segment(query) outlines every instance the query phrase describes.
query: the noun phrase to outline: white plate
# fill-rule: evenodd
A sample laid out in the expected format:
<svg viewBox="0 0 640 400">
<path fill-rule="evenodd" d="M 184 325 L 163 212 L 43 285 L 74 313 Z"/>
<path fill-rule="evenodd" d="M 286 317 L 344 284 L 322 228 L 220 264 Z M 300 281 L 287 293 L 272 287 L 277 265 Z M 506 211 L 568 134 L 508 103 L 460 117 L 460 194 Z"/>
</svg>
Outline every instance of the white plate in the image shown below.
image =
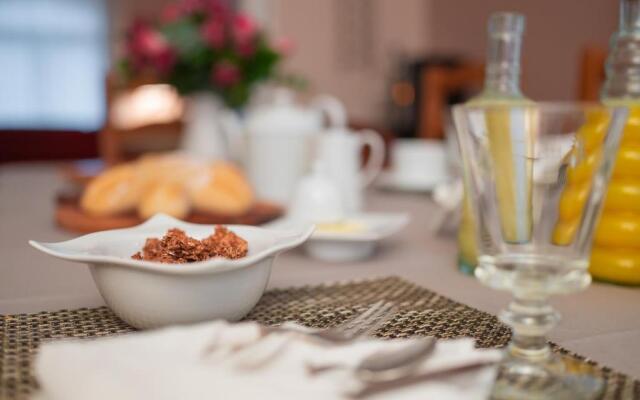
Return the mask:
<svg viewBox="0 0 640 400">
<path fill-rule="evenodd" d="M 308 226 L 298 231 L 273 230 L 243 225 L 229 225 L 228 228 L 246 240 L 250 250 L 246 257 L 235 260 L 216 258 L 188 264 L 166 264 L 131 259 L 131 255 L 141 249 L 147 237 L 162 237 L 170 227 L 182 229 L 190 236 L 198 238 L 206 237 L 214 231 L 214 226 L 187 223 L 159 213 L 143 224 L 130 228 L 97 232 L 67 241 L 56 243 L 29 242 L 33 247 L 52 256 L 89 265 L 94 281 L 105 301 L 120 318 L 137 328 L 153 328 L 167 325 L 191 323 L 216 319 L 238 320 L 248 313 L 259 300 L 267 285 L 272 265 L 277 254 L 302 244 L 312 233 L 313 227 Z"/>
<path fill-rule="evenodd" d="M 418 179 L 400 178 L 392 172 L 382 172 L 377 179 L 375 183 L 375 186 L 381 189 L 396 191 L 409 192 L 428 193 L 434 190 L 437 185 L 448 180 L 448 177 L 434 178 L 430 178 L 426 177 L 422 179 Z"/>
<path fill-rule="evenodd" d="M 361 225 L 364 229 L 352 232 L 330 232 L 316 229 L 304 246 L 308 254 L 313 257 L 321 260 L 333 262 L 343 262 L 360 260 L 371 256 L 378 242 L 398 232 L 408 224 L 410 216 L 406 213 L 363 213 L 346 218 L 345 222 Z M 285 229 L 291 229 L 300 225 L 295 221 L 284 218 L 269 224 L 270 228 Z"/>
</svg>

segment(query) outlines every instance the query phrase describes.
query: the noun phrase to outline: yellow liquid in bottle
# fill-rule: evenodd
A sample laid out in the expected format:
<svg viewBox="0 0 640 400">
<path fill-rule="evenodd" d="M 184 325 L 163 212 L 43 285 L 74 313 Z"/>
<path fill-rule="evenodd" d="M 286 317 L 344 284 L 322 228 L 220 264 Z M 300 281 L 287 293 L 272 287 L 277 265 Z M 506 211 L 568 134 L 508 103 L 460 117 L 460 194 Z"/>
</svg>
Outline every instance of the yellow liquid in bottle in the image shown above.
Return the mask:
<svg viewBox="0 0 640 400">
<path fill-rule="evenodd" d="M 494 171 L 502 171 L 492 179 L 495 185 L 500 223 L 503 237 L 508 241 L 521 241 L 530 235 L 530 194 L 529 185 L 531 170 L 525 156 L 531 147 L 525 129 L 521 132 L 512 132 L 523 125 L 521 120 L 514 124 L 514 118 L 527 118 L 527 115 L 517 115 L 524 109 L 510 109 L 505 107 L 487 110 L 477 115 L 484 121 L 476 121 L 487 127 L 487 139 Z M 479 95 L 468 102 L 468 106 L 519 106 L 531 103 L 523 97 L 519 88 L 521 42 L 524 30 L 524 16 L 517 13 L 495 13 L 489 17 L 487 28 L 488 39 L 484 89 Z M 460 270 L 467 273 L 472 273 L 477 263 L 478 253 L 477 237 L 484 245 L 489 239 L 487 231 L 481 226 L 477 234 L 469 194 L 465 191 L 462 220 L 458 235 L 459 247 L 459 256 L 458 265 Z"/>
<path fill-rule="evenodd" d="M 531 210 L 532 154 L 529 154 L 533 148 L 530 135 L 526 125 L 528 121 L 532 122 L 535 117 L 529 109 L 517 108 L 535 103 L 523 97 L 498 97 L 482 95 L 466 103 L 470 106 L 512 106 L 514 109 L 500 108 L 489 110 L 484 114 L 488 136 L 489 148 L 495 171 L 501 171 L 494 178 L 503 238 L 510 242 L 521 242 L 529 239 L 531 232 Z M 469 195 L 465 189 L 462 219 L 458 234 L 459 258 L 459 268 L 464 272 L 471 273 L 477 264 L 478 248 L 476 241 L 476 222 L 473 216 Z M 511 124 L 513 118 L 518 119 L 524 118 L 525 123 Z M 487 233 L 480 232 L 480 240 L 488 240 Z M 522 132 L 514 131 L 513 126 L 525 127 Z"/>
</svg>

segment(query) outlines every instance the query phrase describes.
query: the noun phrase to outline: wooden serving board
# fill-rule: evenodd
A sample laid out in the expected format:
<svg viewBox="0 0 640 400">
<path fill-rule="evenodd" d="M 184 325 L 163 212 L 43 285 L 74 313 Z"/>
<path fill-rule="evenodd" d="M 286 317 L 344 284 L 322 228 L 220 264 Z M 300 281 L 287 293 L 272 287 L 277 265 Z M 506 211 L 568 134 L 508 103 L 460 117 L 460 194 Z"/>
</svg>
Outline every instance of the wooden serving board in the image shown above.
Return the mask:
<svg viewBox="0 0 640 400">
<path fill-rule="evenodd" d="M 79 194 L 59 194 L 56 200 L 55 219 L 57 224 L 64 229 L 78 233 L 89 233 L 104 230 L 124 228 L 140 224 L 144 221 L 134 213 L 111 216 L 102 216 L 98 217 L 87 214 L 82 210 L 79 204 Z M 203 224 L 235 224 L 258 225 L 271 221 L 283 215 L 283 208 L 271 202 L 258 201 L 246 214 L 238 216 L 194 212 L 185 219 L 186 221 Z"/>
</svg>

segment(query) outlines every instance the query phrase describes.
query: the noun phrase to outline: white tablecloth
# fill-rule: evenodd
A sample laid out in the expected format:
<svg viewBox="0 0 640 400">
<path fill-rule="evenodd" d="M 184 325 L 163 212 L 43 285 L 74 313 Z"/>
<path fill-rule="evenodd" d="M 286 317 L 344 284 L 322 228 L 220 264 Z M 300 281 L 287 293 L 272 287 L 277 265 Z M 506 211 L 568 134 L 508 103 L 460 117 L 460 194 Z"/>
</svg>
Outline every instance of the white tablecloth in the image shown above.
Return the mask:
<svg viewBox="0 0 640 400">
<path fill-rule="evenodd" d="M 54 164 L 16 164 L 0 166 L 0 308 L 0 314 L 97 306 L 103 304 L 87 269 L 83 266 L 53 259 L 27 246 L 27 239 L 54 241 L 67 239 L 73 236 L 56 228 L 53 222 L 54 193 L 64 185 Z M 495 314 L 508 303 L 509 295 L 485 288 L 472 278 L 459 273 L 456 268 L 456 245 L 454 237 L 436 238 L 430 232 L 428 226 L 437 210 L 426 195 L 404 194 L 374 191 L 368 196 L 368 208 L 380 211 L 406 211 L 412 214 L 411 222 L 406 230 L 384 243 L 373 259 L 357 263 L 331 264 L 313 260 L 298 252 L 286 254 L 280 257 L 273 271 L 270 287 L 281 287 L 378 276 L 397 275 L 461 302 Z M 553 299 L 554 303 L 563 316 L 561 323 L 551 334 L 551 339 L 563 346 L 630 375 L 640 378 L 640 289 L 595 283 L 583 293 Z"/>
</svg>

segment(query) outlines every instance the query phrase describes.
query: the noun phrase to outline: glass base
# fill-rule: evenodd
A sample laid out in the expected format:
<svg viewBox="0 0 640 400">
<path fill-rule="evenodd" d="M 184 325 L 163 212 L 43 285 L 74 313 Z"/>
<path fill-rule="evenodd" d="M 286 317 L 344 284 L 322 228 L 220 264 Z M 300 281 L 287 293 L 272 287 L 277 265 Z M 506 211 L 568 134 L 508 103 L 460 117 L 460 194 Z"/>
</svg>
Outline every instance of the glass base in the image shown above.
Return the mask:
<svg viewBox="0 0 640 400">
<path fill-rule="evenodd" d="M 461 255 L 459 255 L 457 265 L 458 263 L 458 270 L 464 274 L 470 276 L 474 276 L 475 266 L 467 262 L 466 261 Z"/>
<path fill-rule="evenodd" d="M 555 355 L 542 364 L 526 362 L 508 355 L 501 364 L 499 375 L 492 390 L 491 399 L 498 400 L 584 400 L 598 399 L 604 391 L 604 382 L 595 369 L 590 365 L 568 357 Z"/>
<path fill-rule="evenodd" d="M 567 261 L 558 257 L 543 255 L 503 255 L 498 257 L 480 256 L 478 264 L 474 272 L 475 276 L 485 285 L 498 290 L 508 290 L 516 295 L 520 292 L 524 292 L 528 298 L 532 295 L 546 297 L 556 294 L 568 294 L 583 290 L 591 283 L 591 277 L 588 272 L 585 263 L 577 263 L 573 265 L 571 261 Z"/>
</svg>

